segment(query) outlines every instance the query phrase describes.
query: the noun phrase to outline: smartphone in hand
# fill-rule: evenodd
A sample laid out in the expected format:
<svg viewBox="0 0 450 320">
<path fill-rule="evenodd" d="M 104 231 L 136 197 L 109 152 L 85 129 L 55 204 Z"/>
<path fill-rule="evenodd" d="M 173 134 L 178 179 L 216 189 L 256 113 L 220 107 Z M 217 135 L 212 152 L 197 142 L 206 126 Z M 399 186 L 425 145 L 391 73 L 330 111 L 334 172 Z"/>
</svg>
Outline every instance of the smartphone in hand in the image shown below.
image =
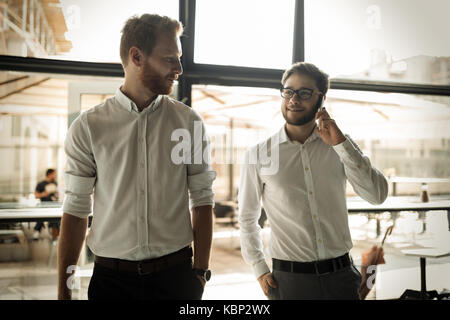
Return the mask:
<svg viewBox="0 0 450 320">
<path fill-rule="evenodd" d="M 322 94 L 321 97 L 319 101 L 318 100 L 319 107 L 317 108 L 317 112 L 322 111 L 324 108 L 324 97 Z M 317 128 L 319 128 L 320 131 L 319 123 L 319 120 L 317 119 L 315 120 Z"/>
</svg>

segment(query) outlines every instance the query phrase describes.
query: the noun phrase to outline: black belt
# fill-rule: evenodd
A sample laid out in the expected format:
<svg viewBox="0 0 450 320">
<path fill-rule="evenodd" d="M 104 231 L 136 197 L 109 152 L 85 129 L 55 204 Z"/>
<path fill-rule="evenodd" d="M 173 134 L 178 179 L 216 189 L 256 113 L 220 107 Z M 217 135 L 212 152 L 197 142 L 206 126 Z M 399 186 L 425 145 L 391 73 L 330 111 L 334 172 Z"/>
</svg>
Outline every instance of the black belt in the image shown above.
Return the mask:
<svg viewBox="0 0 450 320">
<path fill-rule="evenodd" d="M 310 262 L 299 262 L 280 260 L 273 258 L 273 269 L 275 270 L 296 273 L 302 273 L 325 274 L 335 272 L 351 265 L 351 261 L 347 252 L 345 255 L 336 258 L 325 260 Z"/>
<path fill-rule="evenodd" d="M 116 271 L 129 273 L 141 275 L 145 275 L 163 270 L 181 263 L 189 261 L 192 257 L 192 248 L 188 246 L 176 252 L 160 257 L 152 259 L 139 261 L 133 261 L 95 256 L 95 263 L 99 265 Z"/>
</svg>

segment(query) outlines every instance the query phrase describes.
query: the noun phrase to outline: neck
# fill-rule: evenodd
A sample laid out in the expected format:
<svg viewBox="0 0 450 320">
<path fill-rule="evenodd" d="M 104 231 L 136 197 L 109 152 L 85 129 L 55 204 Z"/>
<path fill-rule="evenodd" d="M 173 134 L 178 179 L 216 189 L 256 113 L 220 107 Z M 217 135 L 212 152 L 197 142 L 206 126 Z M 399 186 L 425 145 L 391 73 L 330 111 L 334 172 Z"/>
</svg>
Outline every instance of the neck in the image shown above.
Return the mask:
<svg viewBox="0 0 450 320">
<path fill-rule="evenodd" d="M 293 125 L 286 123 L 286 132 L 291 141 L 297 141 L 303 144 L 313 132 L 314 128 L 315 130 L 316 125 L 314 119 L 306 124 L 297 126 L 298 125 Z"/>
<path fill-rule="evenodd" d="M 154 101 L 158 95 L 152 92 L 148 89 L 143 86 L 140 81 L 134 81 L 126 78 L 124 83 L 120 89 L 124 94 L 136 104 L 137 108 L 141 111 L 150 105 L 150 103 Z"/>
</svg>

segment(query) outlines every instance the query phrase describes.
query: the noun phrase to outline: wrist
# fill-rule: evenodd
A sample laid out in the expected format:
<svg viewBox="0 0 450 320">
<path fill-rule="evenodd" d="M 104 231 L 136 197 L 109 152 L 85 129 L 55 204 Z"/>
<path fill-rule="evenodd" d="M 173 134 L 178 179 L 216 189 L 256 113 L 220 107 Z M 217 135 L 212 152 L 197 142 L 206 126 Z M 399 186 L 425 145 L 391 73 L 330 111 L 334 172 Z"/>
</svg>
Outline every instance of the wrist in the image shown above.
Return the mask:
<svg viewBox="0 0 450 320">
<path fill-rule="evenodd" d="M 346 137 L 341 133 L 338 137 L 336 143 L 332 145 L 334 146 L 338 145 L 346 141 Z"/>
<path fill-rule="evenodd" d="M 210 280 L 211 276 L 211 271 L 208 269 L 197 268 L 193 268 L 193 270 L 198 277 L 199 277 L 206 282 Z"/>
</svg>

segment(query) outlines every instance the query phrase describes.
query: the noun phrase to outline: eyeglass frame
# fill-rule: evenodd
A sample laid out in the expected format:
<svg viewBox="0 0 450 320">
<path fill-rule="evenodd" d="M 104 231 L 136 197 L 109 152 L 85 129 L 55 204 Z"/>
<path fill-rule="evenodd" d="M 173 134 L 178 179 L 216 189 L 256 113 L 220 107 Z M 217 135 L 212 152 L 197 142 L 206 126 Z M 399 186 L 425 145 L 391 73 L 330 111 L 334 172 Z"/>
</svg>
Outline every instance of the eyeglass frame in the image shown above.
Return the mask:
<svg viewBox="0 0 450 320">
<path fill-rule="evenodd" d="M 311 98 L 315 92 L 318 92 L 320 94 L 322 94 L 322 92 L 314 90 L 314 89 L 307 88 L 303 88 L 296 90 L 289 88 L 284 87 L 280 87 L 280 94 L 282 98 L 287 99 L 292 99 L 294 96 L 295 93 L 299 99 L 305 101 L 311 99 Z M 285 90 L 286 89 L 291 90 L 293 93 L 291 97 L 287 97 L 283 96 L 283 90 Z M 302 91 L 306 91 L 310 92 L 310 96 L 308 98 L 304 98 L 306 99 L 300 97 L 300 92 Z"/>
</svg>

